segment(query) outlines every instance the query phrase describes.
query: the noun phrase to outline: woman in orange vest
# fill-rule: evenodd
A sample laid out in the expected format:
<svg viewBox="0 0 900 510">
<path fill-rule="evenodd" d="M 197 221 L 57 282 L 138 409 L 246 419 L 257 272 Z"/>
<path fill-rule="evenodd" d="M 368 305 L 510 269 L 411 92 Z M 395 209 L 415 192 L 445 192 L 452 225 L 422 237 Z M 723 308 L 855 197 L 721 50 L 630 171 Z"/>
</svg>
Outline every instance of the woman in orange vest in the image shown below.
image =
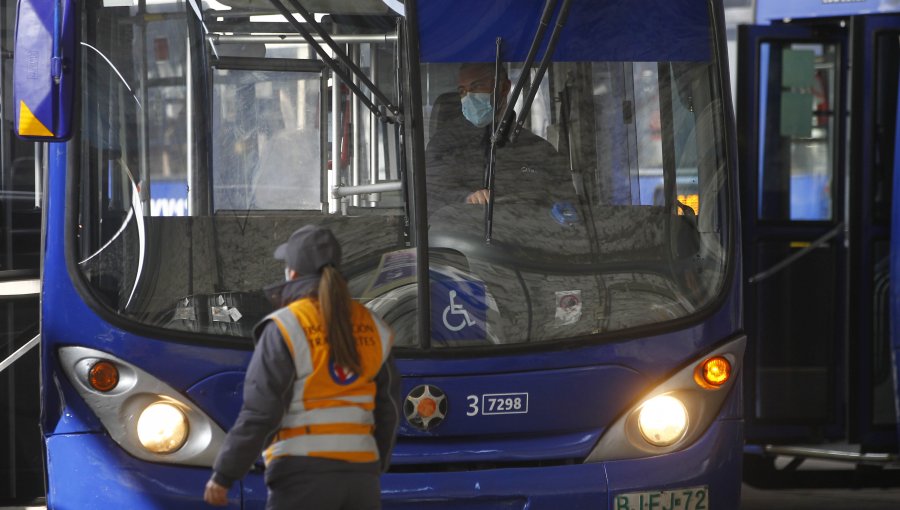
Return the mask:
<svg viewBox="0 0 900 510">
<path fill-rule="evenodd" d="M 250 469 L 264 448 L 265 478 L 268 489 L 267 510 L 297 508 L 365 510 L 380 508 L 380 474 L 387 469 L 399 419 L 399 379 L 389 352 L 394 339 L 390 327 L 360 304 L 351 300 L 345 279 L 338 270 L 342 249 L 331 231 L 322 227 L 308 225 L 295 231 L 275 252 L 276 259 L 285 261 L 286 282 L 266 289 L 281 307 L 256 326 L 257 344 L 245 376 L 243 406 L 218 455 L 204 493 L 207 504 L 226 505 L 228 489 Z"/>
</svg>

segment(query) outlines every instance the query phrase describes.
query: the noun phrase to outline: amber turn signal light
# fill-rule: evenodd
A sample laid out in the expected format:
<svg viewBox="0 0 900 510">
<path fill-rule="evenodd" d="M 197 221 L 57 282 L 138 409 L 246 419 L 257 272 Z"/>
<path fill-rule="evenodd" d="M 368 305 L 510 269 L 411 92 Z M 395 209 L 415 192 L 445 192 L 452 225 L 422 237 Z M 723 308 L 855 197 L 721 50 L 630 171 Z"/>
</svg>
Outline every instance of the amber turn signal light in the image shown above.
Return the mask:
<svg viewBox="0 0 900 510">
<path fill-rule="evenodd" d="M 118 370 L 112 362 L 104 361 L 98 361 L 89 369 L 88 378 L 91 387 L 99 391 L 104 392 L 110 391 L 116 387 L 119 381 L 119 375 Z"/>
<path fill-rule="evenodd" d="M 699 385 L 708 389 L 716 389 L 722 386 L 730 379 L 732 371 L 731 363 L 725 358 L 721 356 L 715 356 L 704 361 L 698 366 L 695 375 L 695 379 Z"/>
</svg>

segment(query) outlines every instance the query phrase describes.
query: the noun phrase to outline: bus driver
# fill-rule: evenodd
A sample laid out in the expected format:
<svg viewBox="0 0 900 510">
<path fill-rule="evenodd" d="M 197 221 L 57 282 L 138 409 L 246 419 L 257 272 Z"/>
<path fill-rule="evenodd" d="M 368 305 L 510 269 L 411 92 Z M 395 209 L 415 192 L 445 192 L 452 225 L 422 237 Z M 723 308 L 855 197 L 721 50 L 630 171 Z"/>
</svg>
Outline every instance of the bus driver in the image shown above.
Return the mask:
<svg viewBox="0 0 900 510">
<path fill-rule="evenodd" d="M 485 170 L 490 154 L 492 120 L 499 121 L 510 91 L 510 81 L 504 66 L 500 67 L 499 105 L 495 108 L 491 101 L 494 85 L 494 63 L 467 63 L 459 68 L 457 95 L 445 94 L 438 99 L 432 113 L 439 121 L 426 149 L 427 200 L 430 214 L 451 203 L 484 204 L 488 202 L 489 193 L 485 186 Z M 496 146 L 495 185 L 497 197 L 513 195 L 517 200 L 546 200 L 548 191 L 559 190 L 568 178 L 566 161 L 549 142 L 523 128 L 516 142 Z"/>
</svg>

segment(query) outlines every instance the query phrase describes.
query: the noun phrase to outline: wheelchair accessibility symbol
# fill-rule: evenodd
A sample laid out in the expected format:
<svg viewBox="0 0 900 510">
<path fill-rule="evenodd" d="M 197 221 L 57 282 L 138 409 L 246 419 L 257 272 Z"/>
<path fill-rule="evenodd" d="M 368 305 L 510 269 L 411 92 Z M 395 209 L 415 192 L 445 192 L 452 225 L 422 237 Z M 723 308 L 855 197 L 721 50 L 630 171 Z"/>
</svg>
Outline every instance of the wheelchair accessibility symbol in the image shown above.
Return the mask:
<svg viewBox="0 0 900 510">
<path fill-rule="evenodd" d="M 444 308 L 442 318 L 444 326 L 449 330 L 454 332 L 458 331 L 467 326 L 473 326 L 477 322 L 471 318 L 463 305 L 455 302 L 457 294 L 456 290 L 449 290 L 449 302 L 448 306 Z M 451 318 L 448 322 L 448 315 L 453 315 L 457 318 Z"/>
<path fill-rule="evenodd" d="M 461 278 L 457 275 L 446 275 L 433 271 L 431 290 L 431 318 L 433 339 L 439 342 L 482 341 L 486 339 L 485 323 L 487 317 L 486 290 L 484 284 L 480 281 Z"/>
</svg>

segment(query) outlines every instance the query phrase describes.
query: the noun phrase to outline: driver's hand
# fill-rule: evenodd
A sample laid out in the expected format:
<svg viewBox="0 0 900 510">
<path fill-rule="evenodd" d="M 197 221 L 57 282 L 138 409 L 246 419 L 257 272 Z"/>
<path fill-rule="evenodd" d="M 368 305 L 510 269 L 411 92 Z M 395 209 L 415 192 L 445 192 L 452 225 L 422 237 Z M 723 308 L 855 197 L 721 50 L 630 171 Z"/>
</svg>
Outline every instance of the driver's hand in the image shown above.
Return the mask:
<svg viewBox="0 0 900 510">
<path fill-rule="evenodd" d="M 228 489 L 212 480 L 209 480 L 206 485 L 204 495 L 205 502 L 211 505 L 218 506 L 225 506 L 227 503 L 227 495 Z"/>
<path fill-rule="evenodd" d="M 471 204 L 487 204 L 490 196 L 490 192 L 486 189 L 481 189 L 472 193 L 466 197 L 466 203 Z"/>
</svg>

